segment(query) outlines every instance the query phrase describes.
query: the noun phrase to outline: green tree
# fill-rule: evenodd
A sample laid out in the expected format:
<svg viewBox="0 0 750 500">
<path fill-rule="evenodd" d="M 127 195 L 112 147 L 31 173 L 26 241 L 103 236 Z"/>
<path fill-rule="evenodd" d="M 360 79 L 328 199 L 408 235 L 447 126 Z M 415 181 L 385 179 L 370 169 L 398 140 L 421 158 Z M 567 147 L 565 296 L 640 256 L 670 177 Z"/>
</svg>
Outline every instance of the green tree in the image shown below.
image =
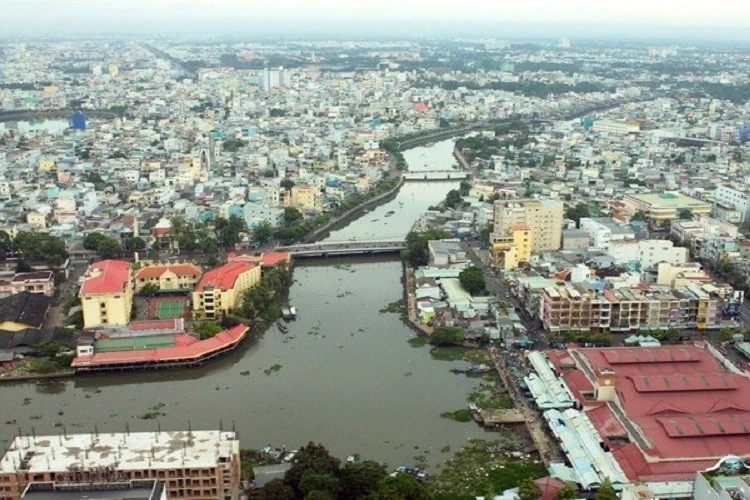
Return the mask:
<svg viewBox="0 0 750 500">
<path fill-rule="evenodd" d="M 253 232 L 253 236 L 255 240 L 262 244 L 269 240 L 273 233 L 273 229 L 269 221 L 264 220 L 254 228 Z"/>
<path fill-rule="evenodd" d="M 637 210 L 631 218 L 631 221 L 641 221 L 645 222 L 647 219 L 647 217 L 644 211 L 640 210 Z"/>
<path fill-rule="evenodd" d="M 305 496 L 305 500 L 335 500 L 335 496 L 328 492 L 319 490 L 312 490 Z"/>
<path fill-rule="evenodd" d="M 380 480 L 377 488 L 371 496 L 372 500 L 429 500 L 430 494 L 426 487 L 409 474 L 399 473 L 394 476 L 387 475 Z"/>
<path fill-rule="evenodd" d="M 290 190 L 296 184 L 290 179 L 286 179 L 285 177 L 280 183 L 280 187 L 281 187 L 286 190 Z"/>
<path fill-rule="evenodd" d="M 291 207 L 285 207 L 283 215 L 283 220 L 286 227 L 292 226 L 296 224 L 303 219 L 303 215 L 298 209 Z"/>
<path fill-rule="evenodd" d="M 555 493 L 555 500 L 565 500 L 578 498 L 579 493 L 578 489 L 575 484 L 571 483 L 567 483 Z"/>
<path fill-rule="evenodd" d="M 155 294 L 155 293 L 159 291 L 159 286 L 155 283 L 151 282 L 147 282 L 140 288 L 139 294 L 146 296 L 151 296 Z"/>
<path fill-rule="evenodd" d="M 319 473 L 312 470 L 306 470 L 303 474 L 300 480 L 299 487 L 299 491 L 306 496 L 314 491 L 320 491 L 328 493 L 333 496 L 337 494 L 339 487 L 338 479 L 333 475 L 329 473 Z"/>
<path fill-rule="evenodd" d="M 122 250 L 120 243 L 117 239 L 105 237 L 104 239 L 99 242 L 96 248 L 96 253 L 100 256 L 105 259 L 113 258 L 119 255 Z"/>
<path fill-rule="evenodd" d="M 13 242 L 9 235 L 6 231 L 0 231 L 0 261 L 5 260 L 7 256 L 13 252 L 14 248 Z"/>
<path fill-rule="evenodd" d="M 463 288 L 472 295 L 476 295 L 480 293 L 485 289 L 486 283 L 483 271 L 475 266 L 468 266 L 459 273 L 459 280 Z"/>
<path fill-rule="evenodd" d="M 595 500 L 617 500 L 618 496 L 613 487 L 609 478 L 605 478 L 597 492 L 595 496 Z"/>
<path fill-rule="evenodd" d="M 572 207 L 567 207 L 565 211 L 565 216 L 567 219 L 571 219 L 575 221 L 578 227 L 581 218 L 585 218 L 590 216 L 590 209 L 588 205 L 584 203 L 579 203 Z"/>
<path fill-rule="evenodd" d="M 444 204 L 448 208 L 455 208 L 461 203 L 462 199 L 460 191 L 455 189 L 449 191 L 446 196 Z"/>
<path fill-rule="evenodd" d="M 480 230 L 479 235 L 479 237 L 481 241 L 488 242 L 489 238 L 492 233 L 494 229 L 493 225 L 491 222 L 487 222 Z"/>
<path fill-rule="evenodd" d="M 136 236 L 128 239 L 127 242 L 127 248 L 131 250 L 144 250 L 147 245 L 146 241 L 140 237 Z"/>
<path fill-rule="evenodd" d="M 521 481 L 519 485 L 517 494 L 520 500 L 536 500 L 540 498 L 542 494 L 542 491 L 539 485 L 535 483 L 533 479 L 528 478 Z"/>
<path fill-rule="evenodd" d="M 683 220 L 692 220 L 693 218 L 693 213 L 691 209 L 685 208 L 681 208 L 683 209 L 679 209 L 677 215 L 678 215 L 678 219 Z"/>
<path fill-rule="evenodd" d="M 423 232 L 419 232 L 413 231 L 408 233 L 405 241 L 406 247 L 402 254 L 402 258 L 408 261 L 414 267 L 418 267 L 428 265 L 430 256 L 428 249 L 428 242 L 447 238 L 450 236 L 447 232 L 439 230 L 428 230 Z"/>
<path fill-rule="evenodd" d="M 467 180 L 462 180 L 460 183 L 459 191 L 461 196 L 468 196 L 469 192 L 471 188 L 471 183 Z"/>
<path fill-rule="evenodd" d="M 351 463 L 346 463 L 339 473 L 340 483 L 340 498 L 353 499 L 365 497 L 374 491 L 377 487 L 378 483 L 386 474 L 385 466 L 373 461 L 367 460 L 366 461 Z"/>
<path fill-rule="evenodd" d="M 310 442 L 306 446 L 302 447 L 295 456 L 292 466 L 285 474 L 285 481 L 297 492 L 301 492 L 301 481 L 305 473 L 311 472 L 319 474 L 328 474 L 335 477 L 338 472 L 340 465 L 340 460 L 330 455 L 323 445 Z"/>
<path fill-rule="evenodd" d="M 294 490 L 281 479 L 277 478 L 266 483 L 263 488 L 263 495 L 266 500 L 295 500 Z"/>
<path fill-rule="evenodd" d="M 107 236 L 101 233 L 97 232 L 92 232 L 85 235 L 82 242 L 84 249 L 91 251 L 97 251 L 99 244 L 107 239 Z"/>
<path fill-rule="evenodd" d="M 440 326 L 434 329 L 432 334 L 430 337 L 430 342 L 434 345 L 461 345 L 465 339 L 465 333 L 463 329 L 455 327 Z"/>
<path fill-rule="evenodd" d="M 221 325 L 212 321 L 204 321 L 199 324 L 195 327 L 195 331 L 199 334 L 201 339 L 205 339 L 210 338 L 222 331 Z"/>
</svg>

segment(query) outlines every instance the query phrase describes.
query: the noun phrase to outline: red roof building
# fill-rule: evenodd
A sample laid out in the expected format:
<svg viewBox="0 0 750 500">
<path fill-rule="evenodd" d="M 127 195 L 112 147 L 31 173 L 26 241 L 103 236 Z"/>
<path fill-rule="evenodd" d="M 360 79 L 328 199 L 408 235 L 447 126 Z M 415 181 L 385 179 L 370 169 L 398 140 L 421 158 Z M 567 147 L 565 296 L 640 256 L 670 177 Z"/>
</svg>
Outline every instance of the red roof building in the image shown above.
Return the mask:
<svg viewBox="0 0 750 500">
<path fill-rule="evenodd" d="M 124 292 L 130 280 L 130 265 L 127 261 L 114 260 L 110 259 L 97 262 L 90 265 L 84 277 L 84 281 L 81 290 L 81 294 L 96 294 Z"/>
<path fill-rule="evenodd" d="M 196 286 L 196 291 L 202 291 L 208 288 L 225 290 L 229 290 L 233 288 L 239 276 L 243 273 L 252 269 L 257 266 L 250 263 L 244 262 L 234 262 L 212 269 L 204 274 Z"/>
<path fill-rule="evenodd" d="M 226 313 L 237 306 L 241 299 L 243 292 L 257 285 L 261 278 L 261 266 L 248 262 L 231 262 L 206 272 L 197 284 L 192 295 L 193 317 L 198 318 L 214 318 L 222 313 Z"/>
<path fill-rule="evenodd" d="M 587 415 L 629 478 L 633 480 L 663 481 L 692 479 L 697 471 L 706 469 L 728 454 L 750 457 L 750 378 L 738 371 L 727 370 L 717 358 L 702 345 L 694 346 L 590 348 L 550 352 L 548 357 L 585 410 Z M 575 360 L 576 368 L 570 368 L 566 361 L 571 357 Z"/>
</svg>

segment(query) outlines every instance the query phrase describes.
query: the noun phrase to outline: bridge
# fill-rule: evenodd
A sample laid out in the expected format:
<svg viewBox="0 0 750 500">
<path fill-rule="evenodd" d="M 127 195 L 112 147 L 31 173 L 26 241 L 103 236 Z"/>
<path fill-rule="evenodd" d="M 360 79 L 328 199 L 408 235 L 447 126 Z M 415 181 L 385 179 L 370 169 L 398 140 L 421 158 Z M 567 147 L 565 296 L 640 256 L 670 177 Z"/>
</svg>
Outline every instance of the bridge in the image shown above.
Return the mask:
<svg viewBox="0 0 750 500">
<path fill-rule="evenodd" d="M 276 251 L 284 251 L 291 252 L 292 256 L 296 258 L 315 257 L 325 257 L 359 255 L 371 255 L 383 253 L 395 253 L 405 249 L 405 242 L 402 240 L 363 240 L 361 241 L 323 242 L 308 244 L 301 244 L 276 247 Z"/>
<path fill-rule="evenodd" d="M 408 171 L 403 173 L 404 180 L 409 181 L 431 181 L 454 180 L 462 180 L 470 178 L 470 172 L 459 170 L 436 170 L 434 171 Z"/>
</svg>

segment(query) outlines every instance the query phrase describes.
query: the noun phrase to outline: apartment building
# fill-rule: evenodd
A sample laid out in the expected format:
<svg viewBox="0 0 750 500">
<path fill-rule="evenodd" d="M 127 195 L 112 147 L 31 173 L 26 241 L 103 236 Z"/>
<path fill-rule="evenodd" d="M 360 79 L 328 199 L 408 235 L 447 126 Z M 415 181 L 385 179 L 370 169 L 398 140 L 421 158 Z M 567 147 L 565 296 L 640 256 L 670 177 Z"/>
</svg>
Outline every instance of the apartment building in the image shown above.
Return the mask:
<svg viewBox="0 0 750 500">
<path fill-rule="evenodd" d="M 493 266 L 498 269 L 512 270 L 517 268 L 520 263 L 527 263 L 530 261 L 533 244 L 533 232 L 528 225 L 516 225 L 510 227 L 510 233 L 502 236 L 493 236 L 493 240 L 491 246 L 491 251 Z"/>
<path fill-rule="evenodd" d="M 79 293 L 82 309 L 85 329 L 105 325 L 126 325 L 130 320 L 133 298 L 133 291 L 131 269 L 129 262 L 109 259 L 97 262 L 91 265 L 83 276 L 84 280 Z"/>
<path fill-rule="evenodd" d="M 239 441 L 234 432 L 212 431 L 179 431 L 175 432 L 136 432 L 50 435 L 46 436 L 19 436 L 14 439 L 0 463 L 0 500 L 19 500 L 30 483 L 52 483 L 56 485 L 91 483 L 118 485 L 128 481 L 157 480 L 164 484 L 169 499 L 239 499 L 240 474 Z"/>
<path fill-rule="evenodd" d="M 215 318 L 229 311 L 237 306 L 243 292 L 257 285 L 261 278 L 261 266 L 256 263 L 244 262 L 231 262 L 206 272 L 198 282 L 192 295 L 193 317 L 198 318 Z"/>
<path fill-rule="evenodd" d="M 618 134 L 627 134 L 640 132 L 640 126 L 636 123 L 623 122 L 607 120 L 596 120 L 591 127 L 594 132 L 602 132 Z"/>
<path fill-rule="evenodd" d="M 512 233 L 512 227 L 522 225 L 528 226 L 533 234 L 533 242 L 532 251 L 536 252 L 559 249 L 561 244 L 563 213 L 563 204 L 555 200 L 518 199 L 520 200 L 497 200 L 494 204 L 494 228 L 495 238 L 499 238 Z"/>
<path fill-rule="evenodd" d="M 671 328 L 683 329 L 692 328 L 703 330 L 719 328 L 725 325 L 723 318 L 724 297 L 728 297 L 726 291 L 709 283 L 688 283 L 684 287 L 675 289 L 664 287 L 606 289 L 601 291 L 574 284 L 569 284 L 546 287 L 540 293 L 539 315 L 546 330 L 553 333 L 571 331 L 601 331 L 624 332 L 653 329 L 665 330 Z"/>
<path fill-rule="evenodd" d="M 134 284 L 136 292 L 140 291 L 145 285 L 150 283 L 156 285 L 160 291 L 173 291 L 192 290 L 198 282 L 202 274 L 201 268 L 191 263 L 171 263 L 164 265 L 151 265 L 141 268 L 135 273 Z"/>
<path fill-rule="evenodd" d="M 286 192 L 284 205 L 302 210 L 320 210 L 322 207 L 322 195 L 320 191 L 316 186 L 308 184 L 296 185 Z"/>
<path fill-rule="evenodd" d="M 635 233 L 632 228 L 624 224 L 616 222 L 613 218 L 601 217 L 599 218 L 581 218 L 579 222 L 579 227 L 588 234 L 592 247 L 598 250 L 609 250 L 611 242 L 631 241 L 635 240 Z"/>
<path fill-rule="evenodd" d="M 733 208 L 740 213 L 742 219 L 738 222 L 743 222 L 750 219 L 750 195 L 746 192 L 740 191 L 724 185 L 719 185 L 714 192 L 714 198 L 717 203 L 721 205 Z"/>
<path fill-rule="evenodd" d="M 47 270 L 37 271 L 21 273 L 16 273 L 12 280 L 8 281 L 0 280 L 0 297 L 5 297 L 26 291 L 26 292 L 42 294 L 51 297 L 54 293 L 54 272 Z"/>
</svg>

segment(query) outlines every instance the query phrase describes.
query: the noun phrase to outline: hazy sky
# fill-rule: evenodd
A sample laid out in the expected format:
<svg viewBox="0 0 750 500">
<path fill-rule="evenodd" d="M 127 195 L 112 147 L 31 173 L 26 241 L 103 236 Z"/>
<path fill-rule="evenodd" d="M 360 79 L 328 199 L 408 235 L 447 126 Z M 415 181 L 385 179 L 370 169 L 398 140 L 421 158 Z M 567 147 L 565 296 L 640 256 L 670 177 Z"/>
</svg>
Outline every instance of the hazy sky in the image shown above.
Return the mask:
<svg viewBox="0 0 750 500">
<path fill-rule="evenodd" d="M 182 32 L 189 35 L 191 30 L 207 33 L 235 32 L 267 34 L 276 30 L 285 34 L 322 34 L 327 30 L 367 34 L 439 34 L 443 32 L 486 35 L 495 29 L 499 38 L 506 32 L 515 37 L 527 31 L 532 35 L 568 36 L 572 37 L 612 33 L 639 36 L 669 34 L 748 38 L 750 23 L 750 2 L 743 0 L 387 0 L 13 0 L 0 0 L 0 16 L 4 33 L 63 34 L 82 32 Z"/>
</svg>

